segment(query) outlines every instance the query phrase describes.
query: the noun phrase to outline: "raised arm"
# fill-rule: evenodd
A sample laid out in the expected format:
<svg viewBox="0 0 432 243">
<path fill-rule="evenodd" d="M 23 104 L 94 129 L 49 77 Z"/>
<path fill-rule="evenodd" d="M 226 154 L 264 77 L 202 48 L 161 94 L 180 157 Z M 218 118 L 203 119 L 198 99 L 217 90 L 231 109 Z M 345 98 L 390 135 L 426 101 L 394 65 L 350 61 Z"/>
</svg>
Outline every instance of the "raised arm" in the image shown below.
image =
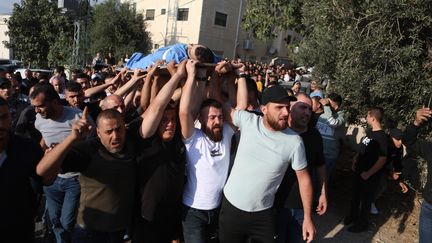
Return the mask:
<svg viewBox="0 0 432 243">
<path fill-rule="evenodd" d="M 196 82 L 196 75 L 203 75 L 205 70 L 197 74 L 198 70 L 196 67 L 196 61 L 192 60 L 188 60 L 186 67 L 187 71 L 187 79 L 185 84 L 182 90 L 182 95 L 180 99 L 180 103 L 179 116 L 180 120 L 182 137 L 186 139 L 192 137 L 194 130 L 194 122 L 202 99 L 202 95 L 205 87 L 205 82 L 200 81 Z"/>
<path fill-rule="evenodd" d="M 407 148 L 409 152 L 413 152 L 423 157 L 427 154 L 429 154 L 429 151 L 432 146 L 432 142 L 417 139 L 419 129 L 421 125 L 428 121 L 432 116 L 432 110 L 429 108 L 422 108 L 417 110 L 415 119 L 413 123 L 407 126 L 406 131 L 405 129 L 404 136 L 402 142 Z"/>
<path fill-rule="evenodd" d="M 157 61 L 155 65 L 147 69 L 147 75 L 144 81 L 143 88 L 142 86 L 141 94 L 140 105 L 144 112 L 147 109 L 150 103 L 151 91 L 152 84 L 153 82 L 154 74 L 156 70 L 160 64 L 160 61 Z"/>
<path fill-rule="evenodd" d="M 162 117 L 165 109 L 169 102 L 180 80 L 186 76 L 186 69 L 185 71 L 186 59 L 178 67 L 176 72 L 166 84 L 164 85 L 155 98 L 151 103 L 143 115 L 142 114 L 143 120 L 140 130 L 140 134 L 143 138 L 147 138 L 153 135 L 156 131 L 158 127 Z"/>
<path fill-rule="evenodd" d="M 135 68 L 134 73 L 131 79 L 118 89 L 113 93 L 119 96 L 122 97 L 129 93 L 138 83 L 146 75 L 138 75 L 144 70 L 140 69 L 136 69 Z"/>
<path fill-rule="evenodd" d="M 246 78 L 244 72 L 244 64 L 233 64 L 235 72 L 237 76 L 237 92 L 236 107 L 234 108 L 231 107 L 229 113 L 228 121 L 232 124 L 232 122 L 234 118 L 234 112 L 237 110 L 246 110 L 248 101 L 248 93 L 247 89 Z"/>
<path fill-rule="evenodd" d="M 120 78 L 122 72 L 121 72 L 118 74 L 112 79 L 108 82 L 104 84 L 99 85 L 88 89 L 84 91 L 84 95 L 87 99 L 88 98 L 100 92 L 102 92 L 106 89 L 112 85 L 113 85 L 119 82 L 120 81 L 119 77 Z"/>
</svg>

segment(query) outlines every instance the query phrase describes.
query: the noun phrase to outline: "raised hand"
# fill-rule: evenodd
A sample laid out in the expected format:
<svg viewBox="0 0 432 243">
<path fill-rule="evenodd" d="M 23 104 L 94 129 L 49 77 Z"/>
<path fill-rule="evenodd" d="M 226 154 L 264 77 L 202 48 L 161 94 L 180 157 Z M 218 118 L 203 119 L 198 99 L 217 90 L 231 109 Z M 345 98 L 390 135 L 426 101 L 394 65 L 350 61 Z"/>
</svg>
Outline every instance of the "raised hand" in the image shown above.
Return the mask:
<svg viewBox="0 0 432 243">
<path fill-rule="evenodd" d="M 174 60 L 171 60 L 167 65 L 167 69 L 171 76 L 173 76 L 176 72 L 177 68 L 175 66 Z"/>
<path fill-rule="evenodd" d="M 81 139 L 87 136 L 91 128 L 88 118 L 89 116 L 88 111 L 88 107 L 85 107 L 82 114 L 81 118 L 75 122 L 72 126 L 72 130 L 71 132 L 73 136 L 77 139 Z"/>
<path fill-rule="evenodd" d="M 425 107 L 421 108 L 416 111 L 416 115 L 414 123 L 414 125 L 419 126 L 423 124 L 425 122 L 432 117 L 432 110 L 428 107 Z"/>
</svg>

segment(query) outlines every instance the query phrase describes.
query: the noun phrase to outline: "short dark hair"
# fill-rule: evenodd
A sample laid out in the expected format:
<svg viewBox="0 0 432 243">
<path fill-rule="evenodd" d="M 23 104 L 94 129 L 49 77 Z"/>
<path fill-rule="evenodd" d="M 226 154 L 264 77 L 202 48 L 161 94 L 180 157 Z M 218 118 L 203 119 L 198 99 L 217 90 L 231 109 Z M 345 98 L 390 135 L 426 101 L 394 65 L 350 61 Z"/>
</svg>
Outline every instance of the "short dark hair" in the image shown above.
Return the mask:
<svg viewBox="0 0 432 243">
<path fill-rule="evenodd" d="M 214 56 L 212 51 L 207 47 L 202 47 L 200 46 L 195 49 L 195 55 L 198 60 L 199 61 L 203 63 L 213 63 L 214 60 Z"/>
<path fill-rule="evenodd" d="M 384 111 L 383 108 L 374 106 L 368 108 L 368 114 L 373 117 L 380 122 L 382 121 L 384 115 Z"/>
<path fill-rule="evenodd" d="M 119 112 L 115 109 L 105 109 L 107 110 L 102 110 L 98 115 L 96 120 L 97 126 L 99 126 L 100 120 L 105 119 L 114 119 L 123 121 L 123 117 L 120 112 Z"/>
<path fill-rule="evenodd" d="M 46 101 L 50 102 L 55 100 L 60 101 L 60 98 L 58 94 L 52 85 L 48 83 L 38 83 L 33 86 L 33 90 L 30 94 L 29 97 L 30 99 L 34 99 L 40 94 L 44 94 L 45 98 L 45 102 Z"/>
<path fill-rule="evenodd" d="M 90 78 L 87 74 L 83 73 L 78 73 L 77 78 L 78 79 L 79 78 L 83 78 L 89 80 L 90 80 Z"/>
<path fill-rule="evenodd" d="M 200 110 L 201 110 L 206 107 L 213 107 L 218 109 L 222 109 L 222 104 L 218 101 L 214 99 L 208 99 L 204 100 L 201 104 Z"/>
<path fill-rule="evenodd" d="M 69 91 L 70 92 L 78 92 L 82 91 L 82 88 L 81 84 L 78 83 L 74 81 L 69 81 L 66 85 L 65 90 Z"/>
<path fill-rule="evenodd" d="M 340 106 L 342 103 L 342 98 L 339 94 L 335 93 L 329 93 L 327 97 L 334 102 L 335 102 Z"/>
</svg>

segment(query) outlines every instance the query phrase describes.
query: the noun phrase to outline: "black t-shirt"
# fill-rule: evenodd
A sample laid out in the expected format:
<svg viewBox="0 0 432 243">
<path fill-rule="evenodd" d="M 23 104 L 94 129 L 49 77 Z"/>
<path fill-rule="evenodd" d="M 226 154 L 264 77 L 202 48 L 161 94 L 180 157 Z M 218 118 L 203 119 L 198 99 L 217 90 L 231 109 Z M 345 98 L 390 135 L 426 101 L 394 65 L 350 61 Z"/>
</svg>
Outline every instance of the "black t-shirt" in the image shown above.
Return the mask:
<svg viewBox="0 0 432 243">
<path fill-rule="evenodd" d="M 137 159 L 138 166 L 137 173 L 139 199 L 138 201 L 139 215 L 147 221 L 157 221 L 161 222 L 173 220 L 177 218 L 180 209 L 185 178 L 185 148 L 180 136 L 179 128 L 177 130 L 175 136 L 170 142 L 163 142 L 157 133 L 151 137 L 146 139 L 142 139 L 136 146 L 142 151 Z M 131 136 L 139 137 L 139 129 L 142 122 L 142 118 L 138 118 L 129 125 L 128 132 Z"/>
<path fill-rule="evenodd" d="M 303 208 L 301 199 L 300 195 L 299 186 L 295 171 L 290 167 L 288 167 L 277 193 L 275 201 L 275 206 L 279 208 L 283 207 L 288 208 Z M 316 128 L 307 128 L 309 130 L 299 135 L 302 137 L 304 143 L 307 162 L 308 162 L 308 169 L 309 173 L 317 169 L 316 168 L 324 165 L 325 164 L 323 152 L 323 144 L 321 135 Z"/>
<path fill-rule="evenodd" d="M 383 156 L 387 156 L 388 142 L 388 137 L 383 130 L 375 131 L 368 130 L 366 133 L 366 136 L 361 139 L 359 155 L 355 170 L 357 173 L 361 173 L 367 171 L 372 168 L 377 161 L 379 157 Z M 381 169 L 378 173 L 384 171 Z"/>
<path fill-rule="evenodd" d="M 402 146 L 399 148 L 396 147 L 390 137 L 388 150 L 387 157 L 387 167 L 391 169 L 394 169 L 395 172 L 402 172 L 402 164 L 403 150 Z"/>
<path fill-rule="evenodd" d="M 7 229 L 15 230 L 22 225 L 21 230 L 28 230 L 29 223 L 34 224 L 33 220 L 36 210 L 36 205 L 35 194 L 31 185 L 31 179 L 41 186 L 41 178 L 36 175 L 36 167 L 38 163 L 43 156 L 43 152 L 41 148 L 38 144 L 27 138 L 11 134 L 7 145 L 6 152 L 7 158 L 0 167 L 0 228 L 2 232 Z"/>
<path fill-rule="evenodd" d="M 75 144 L 66 156 L 62 166 L 63 172 L 76 171 L 81 172 L 80 179 L 81 191 L 80 204 L 77 219 L 77 223 L 83 225 L 87 228 L 103 232 L 111 232 L 126 229 L 131 223 L 135 194 L 136 176 L 136 151 L 138 151 L 135 147 L 136 141 L 126 136 L 126 141 L 123 150 L 119 153 L 111 153 L 104 147 L 98 138 L 95 138 Z"/>
</svg>

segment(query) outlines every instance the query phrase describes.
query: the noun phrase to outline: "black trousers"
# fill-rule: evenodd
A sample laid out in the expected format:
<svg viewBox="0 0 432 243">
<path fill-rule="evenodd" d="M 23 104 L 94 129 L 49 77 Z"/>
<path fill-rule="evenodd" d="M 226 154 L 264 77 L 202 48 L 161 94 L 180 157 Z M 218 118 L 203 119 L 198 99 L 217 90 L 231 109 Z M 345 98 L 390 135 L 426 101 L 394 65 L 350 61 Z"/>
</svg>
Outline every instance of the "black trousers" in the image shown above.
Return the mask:
<svg viewBox="0 0 432 243">
<path fill-rule="evenodd" d="M 219 219 L 219 238 L 221 243 L 243 243 L 247 242 L 256 243 L 274 243 L 274 219 L 273 210 L 269 209 L 257 212 L 247 212 L 239 209 L 234 206 L 224 197 L 222 203 Z"/>
<path fill-rule="evenodd" d="M 366 180 L 363 180 L 359 174 L 354 173 L 352 183 L 352 198 L 351 205 L 350 216 L 356 220 L 358 224 L 369 224 L 369 216 L 371 207 L 371 203 L 372 203 L 377 190 L 379 185 L 380 180 L 383 175 L 380 173 L 375 174 Z"/>
</svg>

